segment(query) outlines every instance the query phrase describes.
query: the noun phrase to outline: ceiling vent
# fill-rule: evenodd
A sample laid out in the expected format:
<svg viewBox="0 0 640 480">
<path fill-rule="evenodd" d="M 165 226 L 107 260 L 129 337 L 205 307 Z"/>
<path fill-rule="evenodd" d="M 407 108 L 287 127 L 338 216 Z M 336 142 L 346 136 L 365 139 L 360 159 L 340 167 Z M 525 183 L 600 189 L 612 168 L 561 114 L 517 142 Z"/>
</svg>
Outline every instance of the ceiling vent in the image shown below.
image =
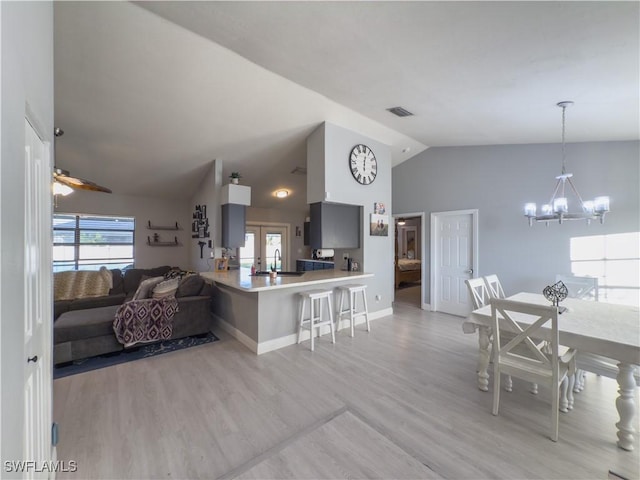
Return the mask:
<svg viewBox="0 0 640 480">
<path fill-rule="evenodd" d="M 387 110 L 395 115 L 399 117 L 402 117 L 413 116 L 413 114 L 402 107 L 397 106 L 397 107 L 388 108 Z"/>
<path fill-rule="evenodd" d="M 296 166 L 291 172 L 291 174 L 306 175 L 307 173 L 307 169 L 306 167 Z"/>
</svg>

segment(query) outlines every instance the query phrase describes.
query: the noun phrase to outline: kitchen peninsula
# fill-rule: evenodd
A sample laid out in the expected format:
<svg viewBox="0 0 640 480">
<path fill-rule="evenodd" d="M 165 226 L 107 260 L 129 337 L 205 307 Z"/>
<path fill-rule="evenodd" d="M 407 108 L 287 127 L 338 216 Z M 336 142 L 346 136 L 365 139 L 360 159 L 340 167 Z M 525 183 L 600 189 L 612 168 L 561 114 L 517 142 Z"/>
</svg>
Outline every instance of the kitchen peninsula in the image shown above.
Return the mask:
<svg viewBox="0 0 640 480">
<path fill-rule="evenodd" d="M 278 275 L 274 280 L 267 276 L 252 276 L 247 268 L 217 272 L 203 272 L 199 274 L 216 286 L 213 297 L 212 311 L 220 326 L 257 354 L 261 354 L 296 343 L 299 315 L 298 292 L 316 288 L 331 289 L 346 283 L 367 283 L 367 278 L 373 277 L 373 273 L 352 272 L 337 270 L 318 270 L 306 272 L 299 275 Z M 308 338 L 308 331 L 303 331 L 303 340 Z M 369 306 L 373 303 L 368 298 Z"/>
</svg>

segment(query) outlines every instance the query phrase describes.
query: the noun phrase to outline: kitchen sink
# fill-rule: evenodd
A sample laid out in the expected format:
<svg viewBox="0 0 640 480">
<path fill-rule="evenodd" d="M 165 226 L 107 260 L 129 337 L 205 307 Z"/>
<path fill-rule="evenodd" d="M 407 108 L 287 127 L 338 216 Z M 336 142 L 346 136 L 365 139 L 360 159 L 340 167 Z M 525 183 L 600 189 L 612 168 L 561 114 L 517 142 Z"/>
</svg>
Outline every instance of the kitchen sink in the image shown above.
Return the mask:
<svg viewBox="0 0 640 480">
<path fill-rule="evenodd" d="M 292 271 L 277 271 L 278 276 L 300 276 L 304 274 L 304 272 Z M 256 271 L 254 275 L 257 276 L 267 276 L 272 272 L 268 271 Z"/>
</svg>

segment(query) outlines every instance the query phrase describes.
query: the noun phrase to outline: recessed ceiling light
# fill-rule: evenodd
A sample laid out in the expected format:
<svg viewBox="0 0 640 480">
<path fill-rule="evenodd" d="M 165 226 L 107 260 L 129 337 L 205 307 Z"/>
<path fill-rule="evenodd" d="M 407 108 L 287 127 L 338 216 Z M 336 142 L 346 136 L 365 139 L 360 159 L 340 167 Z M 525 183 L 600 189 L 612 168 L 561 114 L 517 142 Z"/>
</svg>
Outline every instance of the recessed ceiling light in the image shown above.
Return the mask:
<svg viewBox="0 0 640 480">
<path fill-rule="evenodd" d="M 275 196 L 278 198 L 285 198 L 289 195 L 289 191 L 284 189 L 282 189 L 275 192 Z"/>
</svg>

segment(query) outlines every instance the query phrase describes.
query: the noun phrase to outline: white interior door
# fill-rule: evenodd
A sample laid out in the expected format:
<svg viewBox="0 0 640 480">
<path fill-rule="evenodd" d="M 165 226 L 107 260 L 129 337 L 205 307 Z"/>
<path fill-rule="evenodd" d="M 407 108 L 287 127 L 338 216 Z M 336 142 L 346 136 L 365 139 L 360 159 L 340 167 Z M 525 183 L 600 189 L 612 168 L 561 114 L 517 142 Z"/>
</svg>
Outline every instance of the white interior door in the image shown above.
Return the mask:
<svg viewBox="0 0 640 480">
<path fill-rule="evenodd" d="M 239 249 L 240 266 L 249 267 L 254 264 L 257 270 L 270 270 L 275 265 L 276 270 L 287 270 L 289 254 L 288 249 L 288 226 L 284 225 L 259 225 L 247 224 L 245 232 L 245 246 Z"/>
<path fill-rule="evenodd" d="M 52 322 L 52 301 L 50 297 L 51 285 L 51 202 L 50 193 L 51 170 L 48 145 L 43 142 L 29 122 L 25 119 L 25 233 L 24 283 L 25 299 L 23 323 L 24 327 L 24 371 L 24 459 L 35 461 L 39 466 L 51 460 L 53 455 L 51 437 L 52 413 L 51 405 L 52 391 L 51 326 Z M 47 478 L 47 472 L 39 472 L 35 469 L 27 472 L 25 478 Z"/>
<path fill-rule="evenodd" d="M 432 271 L 431 294 L 433 310 L 460 316 L 466 316 L 471 310 L 471 304 L 464 281 L 473 277 L 473 273 L 477 270 L 477 210 L 467 211 L 445 212 L 432 214 Z"/>
</svg>

